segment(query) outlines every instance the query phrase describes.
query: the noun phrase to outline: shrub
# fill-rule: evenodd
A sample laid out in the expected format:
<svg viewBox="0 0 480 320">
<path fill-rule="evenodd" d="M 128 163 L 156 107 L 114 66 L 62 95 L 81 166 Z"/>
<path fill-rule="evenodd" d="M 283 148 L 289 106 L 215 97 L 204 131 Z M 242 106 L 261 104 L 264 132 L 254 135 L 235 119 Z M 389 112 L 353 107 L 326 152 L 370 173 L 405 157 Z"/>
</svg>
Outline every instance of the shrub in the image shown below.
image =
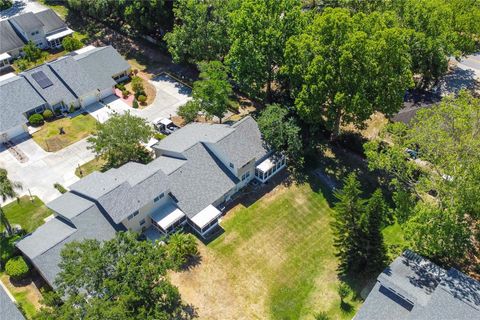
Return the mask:
<svg viewBox="0 0 480 320">
<path fill-rule="evenodd" d="M 29 121 L 32 126 L 39 126 L 43 124 L 44 123 L 44 119 L 42 115 L 40 114 L 34 114 L 29 117 Z"/>
<path fill-rule="evenodd" d="M 54 185 L 53 185 L 55 189 L 56 189 L 62 194 L 66 193 L 67 191 L 62 185 L 58 183 L 54 183 Z"/>
<path fill-rule="evenodd" d="M 338 285 L 337 290 L 337 292 L 339 296 L 342 303 L 343 303 L 344 299 L 348 297 L 351 291 L 350 287 L 346 284 L 346 283 L 342 282 Z"/>
<path fill-rule="evenodd" d="M 133 102 L 132 108 L 133 107 L 134 109 L 138 109 L 139 108 L 138 101 L 135 99 Z"/>
<path fill-rule="evenodd" d="M 28 60 L 24 58 L 18 58 L 14 63 L 19 70 L 22 71 L 27 70 L 30 65 L 30 64 Z"/>
<path fill-rule="evenodd" d="M 55 109 L 54 113 L 56 116 L 60 116 L 62 113 L 63 112 L 59 109 Z"/>
<path fill-rule="evenodd" d="M 18 256 L 8 260 L 8 261 L 5 268 L 6 273 L 11 277 L 16 280 L 19 280 L 25 278 L 29 273 L 29 268 L 22 256 Z"/>
<path fill-rule="evenodd" d="M 127 90 L 123 90 L 122 93 L 123 98 L 128 98 L 128 97 L 130 94 L 131 93 Z"/>
<path fill-rule="evenodd" d="M 49 120 L 53 118 L 53 112 L 49 109 L 45 110 L 43 113 L 43 117 L 45 120 Z"/>
<path fill-rule="evenodd" d="M 194 121 L 197 118 L 200 107 L 199 106 L 195 101 L 191 100 L 184 105 L 179 107 L 178 111 L 178 115 L 182 117 L 186 124 Z"/>
<path fill-rule="evenodd" d="M 83 44 L 81 41 L 76 38 L 70 36 L 66 36 L 62 41 L 62 45 L 65 50 L 69 52 L 72 51 L 82 48 Z"/>
<path fill-rule="evenodd" d="M 161 140 L 165 138 L 167 136 L 163 134 L 156 132 L 158 133 L 154 133 L 154 138 L 160 141 Z"/>
<path fill-rule="evenodd" d="M 143 79 L 137 76 L 133 76 L 135 77 L 132 77 L 131 82 L 132 88 L 135 93 L 142 91 L 144 91 L 143 80 Z"/>
<path fill-rule="evenodd" d="M 115 85 L 115 87 L 123 92 L 125 89 L 126 91 L 125 85 L 123 83 L 119 83 Z"/>
<path fill-rule="evenodd" d="M 147 99 L 148 98 L 144 95 L 140 95 L 138 98 L 138 100 L 141 104 L 145 104 L 145 103 Z"/>
<path fill-rule="evenodd" d="M 75 108 L 73 104 L 72 104 L 69 109 L 69 113 L 71 113 L 75 112 Z"/>
</svg>

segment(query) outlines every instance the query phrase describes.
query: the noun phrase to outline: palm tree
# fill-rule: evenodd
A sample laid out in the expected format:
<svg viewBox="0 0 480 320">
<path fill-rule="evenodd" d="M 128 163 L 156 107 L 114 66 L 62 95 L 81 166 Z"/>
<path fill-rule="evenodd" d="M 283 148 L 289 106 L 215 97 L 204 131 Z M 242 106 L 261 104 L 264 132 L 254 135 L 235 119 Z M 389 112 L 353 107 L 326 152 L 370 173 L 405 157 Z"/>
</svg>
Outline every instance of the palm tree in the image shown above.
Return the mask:
<svg viewBox="0 0 480 320">
<path fill-rule="evenodd" d="M 8 179 L 8 175 L 6 170 L 0 167 L 0 196 L 3 202 L 7 200 L 7 199 L 12 198 L 17 196 L 16 189 L 20 189 L 22 188 L 21 184 L 17 182 L 13 182 Z M 0 205 L 0 224 L 4 225 L 8 235 L 10 236 L 13 234 L 11 226 L 5 214 Z"/>
<path fill-rule="evenodd" d="M 171 235 L 170 234 L 167 244 L 167 251 L 169 255 L 175 263 L 177 268 L 181 266 L 186 262 L 188 258 L 192 257 L 198 254 L 197 243 L 195 239 L 191 234 L 187 234 L 179 232 L 177 232 Z"/>
</svg>

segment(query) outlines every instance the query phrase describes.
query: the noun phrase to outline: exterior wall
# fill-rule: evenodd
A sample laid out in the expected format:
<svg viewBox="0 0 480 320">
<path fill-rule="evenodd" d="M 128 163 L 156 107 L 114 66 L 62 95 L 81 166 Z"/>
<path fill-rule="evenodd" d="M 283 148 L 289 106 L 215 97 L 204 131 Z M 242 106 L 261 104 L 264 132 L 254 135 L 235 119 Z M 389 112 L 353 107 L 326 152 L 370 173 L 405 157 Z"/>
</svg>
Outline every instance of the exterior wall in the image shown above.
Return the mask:
<svg viewBox="0 0 480 320">
<path fill-rule="evenodd" d="M 48 47 L 48 43 L 45 37 L 45 34 L 42 28 L 41 28 L 37 30 L 23 30 L 15 21 L 11 20 L 10 21 L 13 26 L 20 34 L 26 41 L 31 41 L 35 43 L 38 47 L 44 49 Z M 38 34 L 31 35 L 33 34 L 31 33 L 35 33 L 38 32 Z"/>
<path fill-rule="evenodd" d="M 168 191 L 165 191 L 163 197 L 155 203 L 153 199 L 147 204 L 139 210 L 139 214 L 129 220 L 127 218 L 122 221 L 122 224 L 129 230 L 136 232 L 141 232 L 143 227 L 148 228 L 152 223 L 150 217 L 153 211 L 154 211 L 166 203 L 169 199 L 168 195 Z M 145 224 L 141 226 L 140 221 L 145 218 Z"/>
<path fill-rule="evenodd" d="M 85 107 L 99 100 L 98 97 L 98 93 L 97 91 L 93 91 L 91 92 L 80 97 L 79 96 L 80 104 L 83 107 Z"/>
<path fill-rule="evenodd" d="M 131 68 L 130 68 L 126 70 L 125 71 L 118 74 L 112 75 L 112 78 L 118 83 L 122 82 L 128 79 L 128 76 L 130 72 Z"/>
<path fill-rule="evenodd" d="M 184 157 L 181 153 L 173 152 L 161 149 L 153 148 L 155 152 L 155 156 L 157 157 L 164 156 L 174 157 L 177 158 L 184 159 Z"/>
<path fill-rule="evenodd" d="M 2 143 L 11 140 L 11 139 L 28 132 L 26 125 L 18 125 L 4 132 L 0 132 L 0 143 Z"/>
<path fill-rule="evenodd" d="M 101 100 L 113 94 L 114 94 L 114 88 L 112 87 L 113 88 L 108 88 L 100 91 L 99 98 Z"/>
<path fill-rule="evenodd" d="M 238 169 L 237 173 L 238 171 L 237 177 L 240 181 L 237 185 L 237 190 L 239 190 L 245 186 L 254 178 L 255 174 L 255 159 L 253 159 L 243 167 Z M 248 172 L 250 173 L 248 177 L 246 177 L 242 182 L 242 176 L 243 176 Z"/>
</svg>

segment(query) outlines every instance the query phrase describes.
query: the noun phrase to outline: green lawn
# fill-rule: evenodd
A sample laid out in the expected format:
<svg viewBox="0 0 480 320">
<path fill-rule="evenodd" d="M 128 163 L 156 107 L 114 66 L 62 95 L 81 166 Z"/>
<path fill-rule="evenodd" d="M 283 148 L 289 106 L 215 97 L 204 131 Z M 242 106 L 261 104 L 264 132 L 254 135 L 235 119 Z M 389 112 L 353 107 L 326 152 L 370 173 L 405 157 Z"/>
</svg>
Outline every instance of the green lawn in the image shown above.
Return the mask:
<svg viewBox="0 0 480 320">
<path fill-rule="evenodd" d="M 44 5 L 54 10 L 64 21 L 68 14 L 68 9 L 65 5 L 61 3 L 61 1 L 54 2 L 45 0 L 40 0 L 39 2 Z"/>
<path fill-rule="evenodd" d="M 2 208 L 7 218 L 11 224 L 18 224 L 22 226 L 22 228 L 28 232 L 31 232 L 44 223 L 43 219 L 54 213 L 45 206 L 43 202 L 36 196 L 33 197 L 33 203 L 28 195 L 21 197 L 19 202 L 15 201 L 8 204 Z"/>
<path fill-rule="evenodd" d="M 92 134 L 96 129 L 96 124 L 97 122 L 95 118 L 88 114 L 80 114 L 72 118 L 67 117 L 45 123 L 39 131 L 35 132 L 32 136 L 36 143 L 40 145 L 45 150 L 51 152 L 60 150 Z M 60 128 L 64 129 L 65 134 L 60 134 Z"/>
<path fill-rule="evenodd" d="M 81 178 L 86 176 L 95 171 L 102 171 L 102 169 L 106 163 L 106 162 L 107 161 L 100 157 L 97 157 L 92 160 L 88 162 L 85 163 L 75 170 L 75 174 L 79 177 Z"/>
</svg>

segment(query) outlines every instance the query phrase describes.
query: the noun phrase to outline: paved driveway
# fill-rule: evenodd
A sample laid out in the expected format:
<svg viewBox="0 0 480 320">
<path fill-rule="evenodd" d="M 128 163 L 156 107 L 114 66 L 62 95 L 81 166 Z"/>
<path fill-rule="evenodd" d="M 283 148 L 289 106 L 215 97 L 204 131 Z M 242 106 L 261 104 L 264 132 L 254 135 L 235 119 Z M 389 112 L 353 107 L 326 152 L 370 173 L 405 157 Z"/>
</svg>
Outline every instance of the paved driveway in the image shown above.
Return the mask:
<svg viewBox="0 0 480 320">
<path fill-rule="evenodd" d="M 11 153 L 2 146 L 0 146 L 0 167 L 4 168 L 8 171 L 9 177 L 11 180 L 20 182 L 23 186 L 23 190 L 18 191 L 20 195 L 28 194 L 30 189 L 31 195 L 37 195 L 43 202 L 48 202 L 61 195 L 52 185 L 57 182 L 66 187 L 80 179 L 74 174 L 76 168 L 80 165 L 94 158 L 94 156 L 91 151 L 87 150 L 87 145 L 86 138 L 57 152 L 48 153 L 42 149 L 30 137 L 26 136 L 21 139 L 17 139 L 13 141 L 20 150 L 28 157 L 28 161 L 24 163 L 20 163 Z"/>
<path fill-rule="evenodd" d="M 117 113 L 122 114 L 130 110 L 134 115 L 136 110 L 131 108 L 123 101 L 115 95 L 111 95 L 103 100 L 104 103 L 98 102 L 86 107 L 86 111 L 101 123 L 103 123 L 109 119 L 113 113 Z"/>
<path fill-rule="evenodd" d="M 168 118 L 177 114 L 178 107 L 187 103 L 191 98 L 191 89 L 165 74 L 162 74 L 148 81 L 156 88 L 156 96 L 151 105 L 144 109 L 138 110 L 138 115 L 150 121 L 152 121 L 160 117 Z"/>
<path fill-rule="evenodd" d="M 47 9 L 47 7 L 36 1 L 28 0 L 15 0 L 13 6 L 10 8 L 6 10 L 0 11 L 0 20 L 4 20 L 16 15 L 23 13 L 30 12 L 38 12 Z"/>
</svg>

